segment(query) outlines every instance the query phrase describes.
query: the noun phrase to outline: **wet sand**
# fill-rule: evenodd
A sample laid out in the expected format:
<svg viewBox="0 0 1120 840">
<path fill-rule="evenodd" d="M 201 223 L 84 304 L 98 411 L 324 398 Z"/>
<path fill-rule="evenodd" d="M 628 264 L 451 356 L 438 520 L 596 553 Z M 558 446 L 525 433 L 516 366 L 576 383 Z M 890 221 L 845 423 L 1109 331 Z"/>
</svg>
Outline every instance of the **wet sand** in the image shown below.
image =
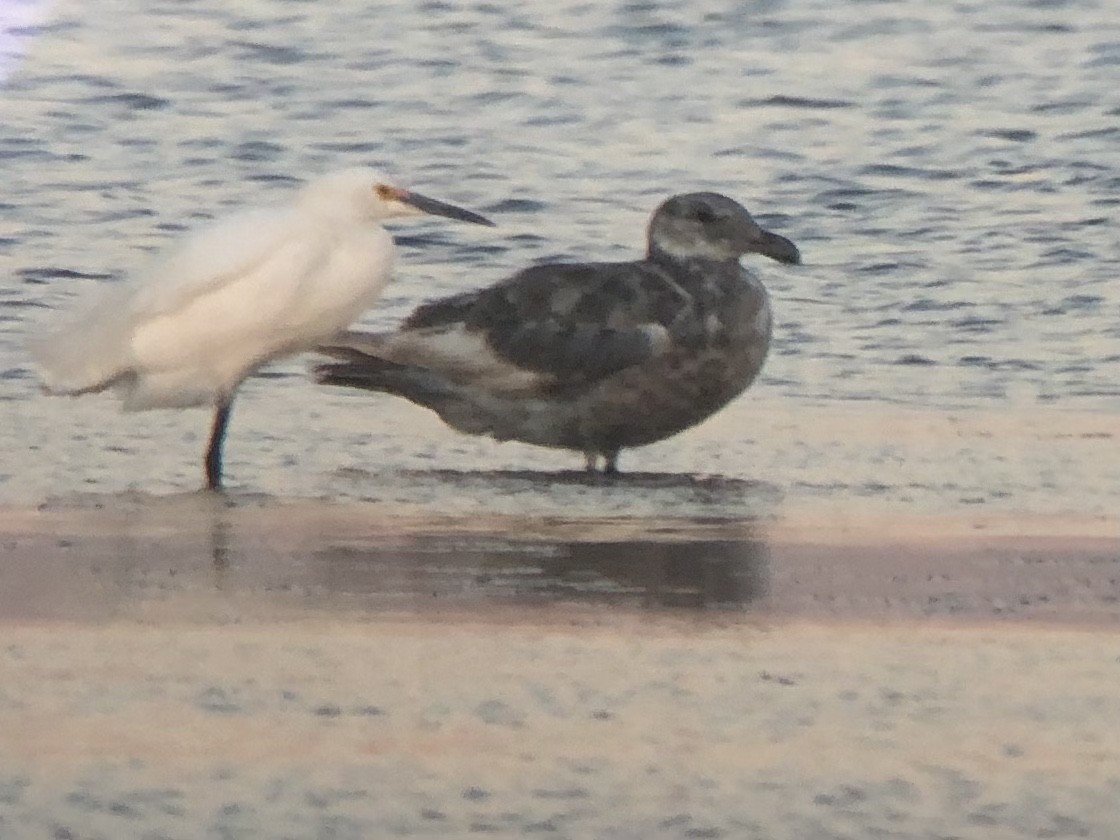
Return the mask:
<svg viewBox="0 0 1120 840">
<path fill-rule="evenodd" d="M 843 837 L 1111 837 L 1120 811 L 1120 634 L 1120 559 L 1111 521 L 1100 517 L 922 516 L 893 512 L 821 510 L 753 519 L 438 517 L 419 507 L 187 496 L 5 511 L 0 516 L 0 836 L 76 838 L 491 836 L 836 838 Z"/>
<path fill-rule="evenodd" d="M 506 515 L 438 516 L 427 506 L 287 500 L 192 493 L 169 497 L 107 497 L 102 507 L 47 505 L 40 509 L 8 509 L 0 515 L 3 549 L 0 621 L 148 619 L 155 612 L 202 624 L 215 618 L 200 606 L 220 595 L 235 618 L 255 609 L 267 620 L 278 610 L 309 618 L 355 612 L 368 621 L 400 613 L 425 622 L 447 611 L 484 616 L 509 608 L 532 608 L 527 620 L 576 607 L 726 610 L 729 616 L 830 622 L 927 619 L 980 622 L 1015 618 L 1059 624 L 1111 625 L 1120 619 L 1120 544 L 1114 520 L 1102 516 L 1022 517 L 1005 514 L 923 516 L 907 512 L 810 508 L 787 517 L 550 517 Z"/>
</svg>

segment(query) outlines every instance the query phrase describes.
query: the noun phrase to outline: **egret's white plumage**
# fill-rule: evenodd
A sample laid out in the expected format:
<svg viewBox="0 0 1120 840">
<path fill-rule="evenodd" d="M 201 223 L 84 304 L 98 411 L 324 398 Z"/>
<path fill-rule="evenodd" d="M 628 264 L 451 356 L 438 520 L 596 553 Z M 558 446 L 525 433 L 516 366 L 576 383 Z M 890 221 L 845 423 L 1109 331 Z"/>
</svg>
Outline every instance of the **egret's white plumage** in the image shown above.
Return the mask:
<svg viewBox="0 0 1120 840">
<path fill-rule="evenodd" d="M 351 324 L 378 296 L 391 277 L 396 252 L 391 236 L 379 223 L 391 217 L 431 213 L 483 224 L 490 223 L 476 214 L 391 186 L 373 170 L 349 169 L 327 174 L 305 185 L 289 205 L 243 211 L 198 230 L 159 259 L 145 273 L 109 289 L 89 308 L 31 344 L 46 389 L 52 393 L 79 394 L 112 389 L 122 398 L 125 410 L 214 405 L 218 410 L 207 458 L 208 484 L 220 485 L 220 447 L 233 393 L 242 380 L 269 360 L 310 349 Z"/>
</svg>

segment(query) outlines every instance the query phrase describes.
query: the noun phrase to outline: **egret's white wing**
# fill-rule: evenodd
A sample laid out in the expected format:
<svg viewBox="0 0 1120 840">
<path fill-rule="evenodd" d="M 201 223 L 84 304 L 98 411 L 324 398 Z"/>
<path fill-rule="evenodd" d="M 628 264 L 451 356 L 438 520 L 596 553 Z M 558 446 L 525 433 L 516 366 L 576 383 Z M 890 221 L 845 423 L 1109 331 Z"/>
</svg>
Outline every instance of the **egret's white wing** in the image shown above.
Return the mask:
<svg viewBox="0 0 1120 840">
<path fill-rule="evenodd" d="M 237 383 L 247 373 L 269 359 L 307 349 L 351 324 L 373 300 L 391 271 L 392 245 L 388 234 L 379 228 L 366 230 L 305 232 L 278 245 L 265 259 L 202 293 L 176 300 L 174 308 L 165 308 L 137 319 L 132 331 L 131 348 L 133 363 L 139 371 L 165 371 L 177 368 L 192 372 L 196 380 L 212 380 L 216 389 Z"/>
<path fill-rule="evenodd" d="M 199 294 L 180 300 L 175 308 L 140 318 L 134 325 L 130 346 L 133 374 L 119 388 L 127 410 L 204 404 L 229 393 L 253 370 L 271 359 L 308 349 L 352 323 L 376 296 L 391 274 L 393 247 L 388 233 L 377 227 L 356 227 L 343 230 L 305 227 L 299 236 L 289 237 L 258 264 Z"/>
<path fill-rule="evenodd" d="M 47 389 L 65 392 L 78 392 L 106 387 L 133 365 L 132 342 L 138 327 L 154 319 L 168 322 L 199 299 L 258 274 L 266 262 L 287 263 L 289 282 L 298 283 L 311 265 L 322 258 L 323 243 L 317 242 L 309 247 L 307 238 L 300 238 L 296 216 L 290 210 L 247 210 L 188 236 L 184 242 L 156 260 L 147 270 L 130 280 L 106 289 L 91 306 L 44 336 L 29 343 Z M 266 301 L 274 292 L 283 294 L 281 277 L 273 288 L 260 288 L 257 293 Z"/>
<path fill-rule="evenodd" d="M 129 308 L 135 318 L 169 313 L 198 296 L 207 294 L 252 272 L 282 248 L 310 240 L 307 228 L 301 229 L 298 214 L 288 208 L 259 208 L 240 212 L 197 230 L 175 246 L 162 254 L 131 283 L 133 290 Z"/>
</svg>

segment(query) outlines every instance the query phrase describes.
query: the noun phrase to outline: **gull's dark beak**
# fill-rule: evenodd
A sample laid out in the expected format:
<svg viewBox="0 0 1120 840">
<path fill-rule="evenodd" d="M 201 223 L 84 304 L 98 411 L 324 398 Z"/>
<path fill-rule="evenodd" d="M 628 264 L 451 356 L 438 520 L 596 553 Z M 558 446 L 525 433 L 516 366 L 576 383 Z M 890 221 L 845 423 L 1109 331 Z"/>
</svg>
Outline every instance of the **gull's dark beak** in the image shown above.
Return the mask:
<svg viewBox="0 0 1120 840">
<path fill-rule="evenodd" d="M 800 264 L 801 258 L 798 248 L 793 242 L 779 235 L 760 229 L 760 235 L 753 248 L 756 252 L 769 257 L 779 262 L 790 264 Z"/>
<path fill-rule="evenodd" d="M 403 189 L 398 189 L 393 192 L 396 199 L 413 207 L 427 214 L 440 216 L 456 220 L 494 227 L 494 223 L 488 219 L 474 212 Z"/>
</svg>

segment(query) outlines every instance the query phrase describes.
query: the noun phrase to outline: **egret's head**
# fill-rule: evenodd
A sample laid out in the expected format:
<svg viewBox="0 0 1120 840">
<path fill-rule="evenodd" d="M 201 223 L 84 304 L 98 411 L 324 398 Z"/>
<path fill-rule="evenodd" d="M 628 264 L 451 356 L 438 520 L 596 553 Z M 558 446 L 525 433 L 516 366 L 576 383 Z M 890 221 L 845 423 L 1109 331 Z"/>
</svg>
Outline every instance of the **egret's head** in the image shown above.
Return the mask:
<svg viewBox="0 0 1120 840">
<path fill-rule="evenodd" d="M 742 204 L 720 194 L 705 192 L 677 195 L 669 198 L 654 212 L 649 225 L 649 248 L 651 255 L 659 253 L 678 259 L 736 260 L 746 253 L 760 253 L 780 262 L 797 263 L 801 260 L 797 247 L 790 240 L 761 228 Z"/>
<path fill-rule="evenodd" d="M 456 206 L 439 201 L 393 185 L 379 173 L 371 169 L 355 168 L 328 173 L 308 183 L 304 189 L 304 199 L 313 209 L 342 218 L 381 221 L 391 218 L 429 214 L 489 226 L 494 224 L 480 215 Z"/>
</svg>

